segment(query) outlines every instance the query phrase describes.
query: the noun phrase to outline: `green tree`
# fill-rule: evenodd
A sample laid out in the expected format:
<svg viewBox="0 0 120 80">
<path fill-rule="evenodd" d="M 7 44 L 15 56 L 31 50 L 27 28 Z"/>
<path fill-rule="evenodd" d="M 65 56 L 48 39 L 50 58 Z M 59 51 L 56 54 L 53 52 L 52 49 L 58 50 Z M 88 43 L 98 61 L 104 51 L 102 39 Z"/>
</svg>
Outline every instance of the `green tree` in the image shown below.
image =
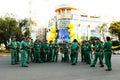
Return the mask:
<svg viewBox="0 0 120 80">
<path fill-rule="evenodd" d="M 16 19 L 12 16 L 7 16 L 3 17 L 0 17 L 0 45 L 2 43 L 6 44 L 5 45 L 7 49 L 7 43 L 9 40 L 11 36 L 16 35 L 18 31 L 18 26 L 17 28 L 18 24 L 18 23 Z M 18 34 L 19 34 L 19 33 L 18 32 Z"/>
<path fill-rule="evenodd" d="M 120 22 L 119 21 L 115 21 L 116 22 L 112 22 L 110 25 L 109 30 L 112 35 L 114 35 L 118 36 L 119 40 L 120 40 Z"/>
<path fill-rule="evenodd" d="M 2 18 L 0 18 L 0 44 L 4 42 L 2 34 L 3 36 L 4 33 L 4 19 Z"/>
<path fill-rule="evenodd" d="M 90 41 L 94 40 L 98 37 L 92 36 L 91 36 L 90 39 Z"/>
<path fill-rule="evenodd" d="M 28 36 L 30 36 L 31 32 L 31 27 L 32 25 L 36 25 L 35 21 L 31 20 L 31 18 L 26 18 L 24 19 L 19 21 L 19 26 L 22 33 L 23 31 L 23 35 L 27 37 Z"/>
</svg>

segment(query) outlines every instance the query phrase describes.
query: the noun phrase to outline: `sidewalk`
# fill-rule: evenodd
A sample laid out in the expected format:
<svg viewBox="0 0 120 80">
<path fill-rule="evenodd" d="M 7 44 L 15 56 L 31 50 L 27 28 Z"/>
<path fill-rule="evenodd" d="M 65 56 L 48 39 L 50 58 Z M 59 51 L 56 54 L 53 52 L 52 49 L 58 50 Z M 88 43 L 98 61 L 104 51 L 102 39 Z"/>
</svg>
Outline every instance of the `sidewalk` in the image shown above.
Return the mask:
<svg viewBox="0 0 120 80">
<path fill-rule="evenodd" d="M 0 56 L 10 56 L 10 54 L 8 53 L 0 53 Z"/>
</svg>

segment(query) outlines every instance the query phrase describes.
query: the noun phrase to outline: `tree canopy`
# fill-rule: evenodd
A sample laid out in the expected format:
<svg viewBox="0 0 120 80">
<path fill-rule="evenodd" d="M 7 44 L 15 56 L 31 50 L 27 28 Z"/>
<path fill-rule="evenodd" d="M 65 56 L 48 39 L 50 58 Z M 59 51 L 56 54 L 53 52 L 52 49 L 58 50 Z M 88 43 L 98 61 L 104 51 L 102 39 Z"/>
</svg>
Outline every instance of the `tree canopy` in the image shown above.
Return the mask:
<svg viewBox="0 0 120 80">
<path fill-rule="evenodd" d="M 109 30 L 111 34 L 118 36 L 118 37 L 120 41 L 120 21 L 115 21 L 116 22 L 112 22 L 110 25 Z"/>
<path fill-rule="evenodd" d="M 29 18 L 27 19 L 19 20 L 15 18 L 15 17 L 11 15 L 6 15 L 8 16 L 0 17 L 0 45 L 2 43 L 6 44 L 5 45 L 7 49 L 7 41 L 8 43 L 11 36 L 15 36 L 19 39 L 17 40 L 21 40 L 22 36 L 26 36 L 24 37 L 30 36 L 31 31 L 30 30 L 30 26 L 34 24 L 35 26 L 36 23 L 30 19 Z"/>
<path fill-rule="evenodd" d="M 32 20 L 30 18 L 26 18 L 24 19 L 19 21 L 19 25 L 20 29 L 23 33 L 25 37 L 30 36 L 31 32 L 31 27 L 32 25 L 36 25 L 36 23 Z"/>
<path fill-rule="evenodd" d="M 0 43 L 5 43 L 3 44 L 7 45 L 7 41 L 8 43 L 10 37 L 14 35 L 19 34 L 19 32 L 18 34 L 19 28 L 17 27 L 18 23 L 17 21 L 14 17 L 4 16 L 6 17 L 1 17 L 0 20 Z"/>
</svg>

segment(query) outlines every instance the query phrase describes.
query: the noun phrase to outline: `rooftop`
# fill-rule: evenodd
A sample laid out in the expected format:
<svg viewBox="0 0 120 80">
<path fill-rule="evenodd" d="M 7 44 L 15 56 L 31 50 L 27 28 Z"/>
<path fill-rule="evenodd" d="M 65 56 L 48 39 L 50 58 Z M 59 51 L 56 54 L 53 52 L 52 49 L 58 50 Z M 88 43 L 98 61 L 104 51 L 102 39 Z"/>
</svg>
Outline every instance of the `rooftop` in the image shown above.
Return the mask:
<svg viewBox="0 0 120 80">
<path fill-rule="evenodd" d="M 55 13 L 57 10 L 63 9 L 67 9 L 78 10 L 76 7 L 72 6 L 69 4 L 60 4 L 62 5 L 58 5 L 55 9 Z"/>
</svg>

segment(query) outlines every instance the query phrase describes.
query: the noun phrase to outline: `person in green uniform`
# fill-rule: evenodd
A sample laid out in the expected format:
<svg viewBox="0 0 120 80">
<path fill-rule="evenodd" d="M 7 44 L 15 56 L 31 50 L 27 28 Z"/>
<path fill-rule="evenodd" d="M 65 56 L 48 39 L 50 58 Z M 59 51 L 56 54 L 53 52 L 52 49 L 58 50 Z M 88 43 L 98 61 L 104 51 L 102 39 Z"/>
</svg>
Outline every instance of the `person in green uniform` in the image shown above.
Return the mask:
<svg viewBox="0 0 120 80">
<path fill-rule="evenodd" d="M 69 50 L 70 48 L 69 43 L 64 41 L 64 47 L 63 45 L 64 52 L 63 50 L 64 58 L 64 62 L 68 62 L 69 64 Z"/>
<path fill-rule="evenodd" d="M 91 64 L 91 55 L 90 57 L 92 49 L 91 46 L 87 40 L 85 43 L 84 51 L 85 53 L 85 59 L 87 64 Z"/>
<path fill-rule="evenodd" d="M 65 49 L 65 41 L 62 41 L 64 42 L 59 45 L 61 45 L 60 49 L 61 51 L 61 58 L 62 56 L 61 62 L 65 62 L 65 53 L 64 55 Z"/>
<path fill-rule="evenodd" d="M 26 40 L 27 46 L 27 63 L 30 63 L 30 59 L 31 51 L 31 38 L 29 37 L 27 37 L 27 42 Z"/>
<path fill-rule="evenodd" d="M 46 62 L 47 60 L 46 61 L 47 53 L 47 48 L 48 50 L 47 45 L 47 41 L 44 41 L 41 45 L 41 50 L 42 48 L 41 53 L 41 60 L 42 62 Z"/>
<path fill-rule="evenodd" d="M 86 62 L 85 53 L 85 41 L 82 41 L 81 50 L 81 62 Z"/>
<path fill-rule="evenodd" d="M 46 42 L 46 44 L 44 44 L 44 50 L 46 57 L 46 62 L 50 62 L 51 61 L 50 54 L 50 44 Z"/>
<path fill-rule="evenodd" d="M 72 61 L 71 59 L 72 62 L 72 65 L 76 65 L 78 57 L 78 51 L 80 47 L 76 39 L 74 39 L 70 46 L 72 56 L 71 57 Z"/>
<path fill-rule="evenodd" d="M 104 42 L 100 41 L 101 45 L 101 48 L 100 55 L 102 59 L 103 62 L 104 56 L 103 47 L 103 43 Z M 100 60 L 99 63 L 100 65 Z"/>
<path fill-rule="evenodd" d="M 58 56 L 59 46 L 56 41 L 54 44 L 54 52 L 53 57 L 53 61 L 56 62 L 58 61 Z"/>
<path fill-rule="evenodd" d="M 13 65 L 17 64 L 17 46 L 16 37 L 14 36 L 10 37 L 12 38 L 11 42 L 9 43 L 11 56 L 11 65 Z"/>
<path fill-rule="evenodd" d="M 19 58 L 20 48 L 20 43 L 17 38 L 17 62 L 21 61 L 20 60 Z"/>
<path fill-rule="evenodd" d="M 23 36 L 20 47 L 21 51 L 21 66 L 24 67 L 28 67 L 27 62 L 27 47 L 26 38 L 24 37 Z"/>
<path fill-rule="evenodd" d="M 53 62 L 53 58 L 54 52 L 53 53 L 54 50 L 53 41 L 50 41 L 49 46 L 49 55 L 48 56 L 50 60 L 50 62 Z"/>
<path fill-rule="evenodd" d="M 59 47 L 61 56 L 61 62 L 64 62 L 64 47 L 63 49 L 64 43 L 59 43 Z"/>
<path fill-rule="evenodd" d="M 41 63 L 41 59 L 40 55 L 41 49 L 41 42 L 40 42 L 37 40 L 36 39 L 34 47 L 35 51 L 35 63 Z"/>
<path fill-rule="evenodd" d="M 101 66 L 99 67 L 104 67 L 104 66 L 101 56 L 101 51 L 102 47 L 100 41 L 99 43 L 99 38 L 96 38 L 95 41 L 96 42 L 94 48 L 94 52 L 95 50 L 94 55 L 94 59 L 92 65 L 91 63 L 91 67 L 95 67 L 95 66 L 97 62 L 98 57 L 99 58 L 100 64 Z"/>
<path fill-rule="evenodd" d="M 110 41 L 110 37 L 106 37 L 107 42 L 105 42 L 104 46 L 103 46 L 105 58 L 105 63 L 107 67 L 106 71 L 111 71 L 112 70 L 111 61 L 112 50 L 111 46 L 112 48 L 112 42 Z"/>
<path fill-rule="evenodd" d="M 101 56 L 102 60 L 104 59 L 104 55 L 103 48 L 103 42 L 101 42 L 102 46 L 101 52 Z"/>
<path fill-rule="evenodd" d="M 30 43 L 31 45 L 31 54 L 30 58 L 31 56 L 31 61 L 34 62 L 34 56 L 35 58 L 34 53 L 34 43 L 32 38 Z"/>
</svg>

